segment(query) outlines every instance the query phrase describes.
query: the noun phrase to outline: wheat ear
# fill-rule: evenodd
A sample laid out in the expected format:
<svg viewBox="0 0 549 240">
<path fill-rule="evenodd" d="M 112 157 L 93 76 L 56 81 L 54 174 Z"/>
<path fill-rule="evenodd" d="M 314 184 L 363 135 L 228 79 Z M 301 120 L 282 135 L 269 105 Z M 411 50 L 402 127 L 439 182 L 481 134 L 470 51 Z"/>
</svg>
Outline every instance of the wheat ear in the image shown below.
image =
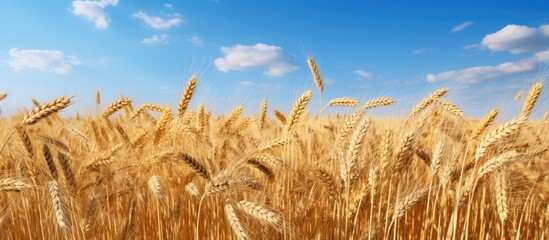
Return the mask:
<svg viewBox="0 0 549 240">
<path fill-rule="evenodd" d="M 170 108 L 167 107 L 163 109 L 162 114 L 160 118 L 157 123 L 156 130 L 153 137 L 153 143 L 157 145 L 163 135 L 168 131 L 169 125 L 172 119 L 172 113 Z"/>
<path fill-rule="evenodd" d="M 352 138 L 347 151 L 346 157 L 341 159 L 340 166 L 340 176 L 343 182 L 348 183 L 350 179 L 350 175 L 352 170 L 353 170 L 357 164 L 357 160 L 361 149 L 362 149 L 364 140 L 366 135 L 366 132 L 369 126 L 371 121 L 367 118 L 363 118 L 363 119 L 358 126 L 353 134 Z"/>
<path fill-rule="evenodd" d="M 448 89 L 446 88 L 442 88 L 434 92 L 430 95 L 424 99 L 413 108 L 408 118 L 412 118 L 418 113 L 434 102 L 434 100 L 443 96 L 447 93 Z"/>
<path fill-rule="evenodd" d="M 96 105 L 100 105 L 101 104 L 101 100 L 100 91 L 98 90 L 96 90 L 95 95 L 95 99 Z"/>
<path fill-rule="evenodd" d="M 282 217 L 270 209 L 258 203 L 243 200 L 235 204 L 238 209 L 246 213 L 251 216 L 255 219 L 265 224 L 272 226 L 279 231 L 281 230 L 282 222 Z"/>
<path fill-rule="evenodd" d="M 494 183 L 496 199 L 496 203 L 499 219 L 500 217 L 501 222 L 503 222 L 507 219 L 508 215 L 507 192 L 507 186 L 505 172 L 501 170 L 499 170 L 495 176 Z"/>
<path fill-rule="evenodd" d="M 498 141 L 510 135 L 517 130 L 526 122 L 527 118 L 525 116 L 521 116 L 518 118 L 510 121 L 501 125 L 496 129 L 486 134 L 482 141 L 480 143 L 476 150 L 475 155 L 475 163 L 482 157 L 485 155 L 489 147 L 490 147 Z"/>
<path fill-rule="evenodd" d="M 436 104 L 437 103 L 449 112 L 459 117 L 463 117 L 463 111 L 453 104 L 452 103 L 441 98 L 437 98 L 439 99 L 435 99 Z"/>
<path fill-rule="evenodd" d="M 318 89 L 320 98 L 320 112 L 319 114 L 321 118 L 322 116 L 322 95 L 324 87 L 323 81 L 321 77 L 320 73 L 316 64 L 314 60 L 309 56 L 307 59 L 308 65 L 311 72 L 312 73 L 314 82 Z"/>
<path fill-rule="evenodd" d="M 151 103 L 147 103 L 147 104 L 140 105 L 137 109 L 135 109 L 131 115 L 131 118 L 135 118 L 136 117 L 140 114 L 146 111 L 146 110 L 150 110 L 154 111 L 159 112 L 161 113 L 165 108 L 165 107 L 155 104 Z"/>
<path fill-rule="evenodd" d="M 131 104 L 131 99 L 123 97 L 110 104 L 103 110 L 102 115 L 103 118 L 108 119 L 110 116 L 124 107 L 125 107 Z"/>
<path fill-rule="evenodd" d="M 0 179 L 0 191 L 14 191 L 18 192 L 23 190 L 32 188 L 32 185 L 28 184 L 23 181 L 17 179 L 9 178 L 3 178 L 5 179 Z"/>
<path fill-rule="evenodd" d="M 349 117 L 341 130 L 339 131 L 337 139 L 338 143 L 343 143 L 343 142 L 351 132 L 351 131 L 358 122 L 364 117 L 364 113 L 361 113 L 363 112 L 357 110 L 350 116 Z"/>
<path fill-rule="evenodd" d="M 182 118 L 186 110 L 195 90 L 197 83 L 196 76 L 192 75 L 188 81 L 186 86 L 184 90 L 178 106 L 177 113 L 178 119 Z"/>
<path fill-rule="evenodd" d="M 50 150 L 48 146 L 45 143 L 43 146 L 43 155 L 46 162 L 52 178 L 55 180 L 57 180 L 58 176 L 56 167 Z"/>
<path fill-rule="evenodd" d="M 207 170 L 204 165 L 203 165 L 194 158 L 189 155 L 185 153 L 179 153 L 178 156 L 179 158 L 193 169 L 193 171 L 203 178 L 207 180 L 211 179 L 209 172 Z"/>
<path fill-rule="evenodd" d="M 259 123 L 260 129 L 263 129 L 265 125 L 266 118 L 267 112 L 267 100 L 265 99 L 263 99 L 261 103 L 260 110 L 259 119 Z"/>
<path fill-rule="evenodd" d="M 407 196 L 401 200 L 397 202 L 393 215 L 393 220 L 395 220 L 403 216 L 406 211 L 407 211 L 428 192 L 429 188 L 427 187 L 428 188 L 423 188 L 415 191 Z"/>
<path fill-rule="evenodd" d="M 386 106 L 394 104 L 395 102 L 392 98 L 386 97 L 381 97 L 379 98 L 375 98 L 368 101 L 361 107 L 360 106 L 359 111 L 363 111 L 369 109 L 378 107 L 382 106 Z"/>
<path fill-rule="evenodd" d="M 528 118 L 530 115 L 534 106 L 540 95 L 543 88 L 543 82 L 539 82 L 532 86 L 531 90 L 529 92 L 524 104 L 521 114 L 521 116 Z"/>
<path fill-rule="evenodd" d="M 296 101 L 292 110 L 289 117 L 287 124 L 287 132 L 291 132 L 292 128 L 298 123 L 299 119 L 303 113 L 304 110 L 310 99 L 312 93 L 311 90 L 308 90 Z"/>
<path fill-rule="evenodd" d="M 242 240 L 250 239 L 248 235 L 245 231 L 232 205 L 228 204 L 226 204 L 224 210 L 225 208 L 225 213 L 229 222 L 229 224 L 237 237 L 237 239 Z"/>
<path fill-rule="evenodd" d="M 238 105 L 240 106 L 235 107 L 231 112 L 224 123 L 221 129 L 221 131 L 223 131 L 229 128 L 235 123 L 242 113 L 243 109 L 243 107 L 242 105 Z"/>
<path fill-rule="evenodd" d="M 22 125 L 32 125 L 41 119 L 43 119 L 54 113 L 59 111 L 67 107 L 70 103 L 72 96 L 70 97 L 61 97 L 54 100 L 50 102 L 34 108 L 33 110 L 28 113 L 22 121 Z"/>
<path fill-rule="evenodd" d="M 485 116 L 481 119 L 477 127 L 473 133 L 472 137 L 473 139 L 477 139 L 480 135 L 484 133 L 484 132 L 488 127 L 494 120 L 498 114 L 499 113 L 497 109 L 493 109 Z"/>
<path fill-rule="evenodd" d="M 73 193 L 76 191 L 77 187 L 77 183 L 68 158 L 64 153 L 59 152 L 58 155 L 58 159 L 60 164 L 62 168 L 65 179 L 69 185 Z"/>
<path fill-rule="evenodd" d="M 398 171 L 404 168 L 408 162 L 409 160 L 410 155 L 413 142 L 415 134 L 415 131 L 410 131 L 406 136 L 399 146 L 396 153 L 395 158 L 396 156 L 396 162 L 394 166 L 394 171 Z"/>
<path fill-rule="evenodd" d="M 279 109 L 274 109 L 274 114 L 277 119 L 281 122 L 281 124 L 285 125 L 287 124 L 287 120 L 283 113 L 278 110 Z"/>
<path fill-rule="evenodd" d="M 52 203 L 52 207 L 58 224 L 60 228 L 66 228 L 68 225 L 65 210 L 65 205 L 62 196 L 61 196 L 58 183 L 55 180 L 53 181 L 48 182 L 49 190 L 50 195 Z"/>
<path fill-rule="evenodd" d="M 328 106 L 339 106 L 352 107 L 357 106 L 359 101 L 358 100 L 353 98 L 342 97 L 340 98 L 335 98 L 331 100 L 328 102 Z"/>
<path fill-rule="evenodd" d="M 163 197 L 163 189 L 160 181 L 160 177 L 155 175 L 156 176 L 151 176 L 148 182 L 148 186 L 150 190 L 155 196 L 158 199 L 162 199 Z"/>
</svg>

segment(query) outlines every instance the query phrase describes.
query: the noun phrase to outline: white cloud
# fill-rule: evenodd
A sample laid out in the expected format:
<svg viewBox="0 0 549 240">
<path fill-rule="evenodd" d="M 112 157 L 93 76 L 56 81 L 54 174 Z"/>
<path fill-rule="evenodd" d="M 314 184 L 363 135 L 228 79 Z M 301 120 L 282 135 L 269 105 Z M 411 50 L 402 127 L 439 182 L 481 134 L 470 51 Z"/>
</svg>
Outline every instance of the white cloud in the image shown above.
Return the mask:
<svg viewBox="0 0 549 240">
<path fill-rule="evenodd" d="M 167 30 L 182 23 L 183 21 L 180 16 L 179 14 L 171 14 L 168 19 L 164 19 L 160 17 L 150 16 L 143 12 L 139 11 L 133 15 L 135 17 L 142 20 L 148 26 L 154 29 L 161 30 Z"/>
<path fill-rule="evenodd" d="M 486 35 L 481 42 L 482 46 L 494 51 L 509 51 L 514 54 L 529 52 L 535 52 L 544 50 L 549 48 L 549 24 L 548 24 L 535 28 L 519 25 L 507 25 L 502 29 L 494 33 Z"/>
<path fill-rule="evenodd" d="M 294 57 L 283 51 L 281 47 L 259 43 L 251 46 L 238 44 L 232 47 L 221 47 L 221 51 L 225 56 L 215 59 L 214 63 L 218 69 L 223 72 L 227 72 L 231 70 L 241 70 L 260 67 L 265 69 L 264 74 L 270 76 L 278 77 L 283 76 L 296 70 L 297 68 L 294 63 L 295 61 Z"/>
<path fill-rule="evenodd" d="M 451 30 L 451 32 L 458 32 L 463 30 L 468 27 L 473 25 L 474 23 L 470 21 L 465 21 L 467 22 L 464 22 L 458 25 L 454 26 Z"/>
<path fill-rule="evenodd" d="M 105 8 L 109 6 L 115 6 L 118 4 L 118 0 L 104 0 L 88 1 L 76 0 L 72 2 L 72 7 L 71 12 L 78 16 L 82 16 L 89 21 L 94 23 L 96 28 L 101 29 L 105 29 L 108 27 L 110 20 L 108 16 L 105 11 Z"/>
<path fill-rule="evenodd" d="M 372 78 L 376 75 L 372 72 L 370 72 L 362 70 L 356 70 L 353 72 L 363 78 Z"/>
<path fill-rule="evenodd" d="M 432 49 L 424 48 L 418 48 L 420 49 L 416 49 L 412 51 L 412 54 L 415 55 L 422 54 L 427 52 L 431 50 Z"/>
<path fill-rule="evenodd" d="M 173 6 L 171 3 L 167 3 L 163 5 L 165 6 L 163 7 L 170 8 L 170 9 L 174 7 Z"/>
<path fill-rule="evenodd" d="M 194 46 L 199 47 L 203 46 L 204 44 L 201 38 L 197 36 L 192 36 L 191 38 L 187 39 L 190 43 L 191 42 Z"/>
<path fill-rule="evenodd" d="M 41 50 L 23 49 L 13 48 L 8 51 L 11 57 L 8 63 L 10 67 L 16 71 L 27 69 L 37 69 L 43 71 L 50 72 L 54 72 L 60 74 L 66 74 L 70 72 L 73 66 L 81 64 L 81 63 L 76 57 L 72 56 L 65 55 L 63 52 L 54 50 Z"/>
<path fill-rule="evenodd" d="M 166 43 L 168 43 L 168 39 L 167 41 L 168 35 L 166 34 L 162 34 L 160 35 L 154 35 L 148 38 L 144 38 L 141 42 L 141 43 L 146 44 Z"/>
<path fill-rule="evenodd" d="M 430 82 L 448 80 L 460 81 L 473 83 L 485 80 L 505 77 L 521 73 L 530 72 L 538 69 L 540 65 L 549 64 L 549 49 L 537 53 L 530 57 L 514 62 L 507 62 L 493 66 L 482 66 L 472 67 L 460 70 L 448 71 L 436 74 L 428 74 L 425 79 Z"/>
</svg>

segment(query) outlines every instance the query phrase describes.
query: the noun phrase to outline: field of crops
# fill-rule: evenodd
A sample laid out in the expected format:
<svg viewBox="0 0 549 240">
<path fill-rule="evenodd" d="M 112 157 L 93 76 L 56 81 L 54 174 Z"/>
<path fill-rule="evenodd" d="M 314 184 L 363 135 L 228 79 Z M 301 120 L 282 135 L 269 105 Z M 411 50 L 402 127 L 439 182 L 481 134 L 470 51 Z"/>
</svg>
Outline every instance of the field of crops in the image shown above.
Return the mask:
<svg viewBox="0 0 549 240">
<path fill-rule="evenodd" d="M 429 94 L 402 118 L 381 118 L 368 113 L 372 109 L 397 104 L 389 95 L 364 102 L 344 97 L 326 101 L 322 108 L 352 108 L 351 114 L 314 114 L 319 104 L 310 102 L 312 94 L 321 96 L 324 89 L 322 78 L 313 60 L 308 60 L 316 88 L 305 92 L 296 101 L 290 112 L 284 113 L 274 109 L 265 99 L 255 115 L 243 116 L 243 106 L 237 106 L 227 115 L 213 115 L 201 105 L 195 109 L 188 108 L 200 80 L 193 76 L 188 81 L 176 110 L 154 104 L 134 106 L 130 98 L 122 98 L 112 103 L 103 103 L 97 91 L 96 104 L 103 110 L 93 114 L 66 117 L 57 113 L 71 107 L 71 96 L 61 97 L 46 103 L 37 103 L 27 112 L 0 116 L 0 227 L 4 239 L 410 239 L 478 239 L 497 238 L 544 239 L 549 231 L 549 119 L 534 119 L 530 116 L 543 89 L 543 81 L 535 83 L 524 97 L 521 113 L 505 123 L 497 120 L 498 114 L 506 109 L 494 109 L 479 119 L 470 118 L 443 96 L 453 89 L 443 88 Z M 0 99 L 11 97 L 6 92 Z"/>
</svg>

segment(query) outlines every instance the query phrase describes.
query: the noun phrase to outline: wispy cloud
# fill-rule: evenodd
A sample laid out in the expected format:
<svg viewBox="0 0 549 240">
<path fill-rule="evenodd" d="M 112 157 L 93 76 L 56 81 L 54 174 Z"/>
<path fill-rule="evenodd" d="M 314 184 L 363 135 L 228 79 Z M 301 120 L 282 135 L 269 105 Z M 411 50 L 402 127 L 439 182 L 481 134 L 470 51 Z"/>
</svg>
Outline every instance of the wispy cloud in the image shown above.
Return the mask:
<svg viewBox="0 0 549 240">
<path fill-rule="evenodd" d="M 476 49 L 480 48 L 480 44 L 471 44 L 464 46 L 463 49 L 467 50 L 472 49 Z"/>
<path fill-rule="evenodd" d="M 493 51 L 508 51 L 514 54 L 529 52 L 535 52 L 544 50 L 549 48 L 549 24 L 543 25 L 537 28 L 533 28 L 520 25 L 513 25 L 511 24 L 494 33 L 486 35 L 482 40 L 481 45 Z"/>
<path fill-rule="evenodd" d="M 425 53 L 431 50 L 430 48 L 418 48 L 420 49 L 416 49 L 411 52 L 411 54 L 416 55 Z"/>
<path fill-rule="evenodd" d="M 167 19 L 155 16 L 150 16 L 147 14 L 141 11 L 138 12 L 132 15 L 141 20 L 149 27 L 159 30 L 167 30 L 182 23 L 183 21 L 180 16 L 179 14 L 173 14 L 169 15 Z"/>
<path fill-rule="evenodd" d="M 353 72 L 363 78 L 370 79 L 368 78 L 372 78 L 376 75 L 372 72 L 371 72 L 363 70 L 356 70 Z"/>
<path fill-rule="evenodd" d="M 146 44 L 151 44 L 164 43 L 168 43 L 168 35 L 166 34 L 162 34 L 158 35 L 154 35 L 148 38 L 144 38 L 141 42 L 141 43 Z"/>
<path fill-rule="evenodd" d="M 253 86 L 257 83 L 250 81 L 241 81 L 239 84 L 243 86 Z"/>
<path fill-rule="evenodd" d="M 76 0 L 72 2 L 72 7 L 71 12 L 76 15 L 83 17 L 89 21 L 94 23 L 95 27 L 99 29 L 105 29 L 108 27 L 110 20 L 105 10 L 108 6 L 115 6 L 118 4 L 118 0 L 108 0 L 86 1 Z"/>
<path fill-rule="evenodd" d="M 200 37 L 196 36 L 193 36 L 187 39 L 190 43 L 191 43 L 196 47 L 202 47 L 204 45 L 203 41 Z"/>
<path fill-rule="evenodd" d="M 324 78 L 324 82 L 329 85 L 332 85 L 338 81 L 332 78 L 326 78 L 325 80 Z"/>
<path fill-rule="evenodd" d="M 11 57 L 8 63 L 10 67 L 16 71 L 20 71 L 26 69 L 33 69 L 60 74 L 66 74 L 71 71 L 73 66 L 82 64 L 76 57 L 67 55 L 60 51 L 52 50 L 43 50 L 23 49 L 13 48 L 8 51 Z"/>
<path fill-rule="evenodd" d="M 283 76 L 296 70 L 298 66 L 295 66 L 295 58 L 291 55 L 285 52 L 281 47 L 258 43 L 255 45 L 244 45 L 238 44 L 232 47 L 221 47 L 221 51 L 224 55 L 223 57 L 217 58 L 214 62 L 218 70 L 225 72 L 233 70 L 241 70 L 255 68 L 265 68 L 264 74 L 270 76 L 276 77 Z"/>
<path fill-rule="evenodd" d="M 428 74 L 425 79 L 430 82 L 449 80 L 459 81 L 472 83 L 490 79 L 494 79 L 506 77 L 521 73 L 531 72 L 537 70 L 540 65 L 549 64 L 549 49 L 537 53 L 532 56 L 518 61 L 501 63 L 501 64 L 493 66 L 479 66 L 467 68 L 460 70 L 447 71 L 436 74 Z"/>
<path fill-rule="evenodd" d="M 164 4 L 164 8 L 165 7 L 170 9 L 173 8 L 173 4 L 169 3 Z"/>
<path fill-rule="evenodd" d="M 454 26 L 451 30 L 451 32 L 458 32 L 463 30 L 468 27 L 472 26 L 474 23 L 471 21 L 468 21 L 464 22 L 458 25 Z"/>
<path fill-rule="evenodd" d="M 266 83 L 258 83 L 250 81 L 241 81 L 240 83 L 239 81 L 239 85 L 246 87 L 252 87 L 269 88 L 278 88 L 282 86 L 280 84 Z"/>
</svg>

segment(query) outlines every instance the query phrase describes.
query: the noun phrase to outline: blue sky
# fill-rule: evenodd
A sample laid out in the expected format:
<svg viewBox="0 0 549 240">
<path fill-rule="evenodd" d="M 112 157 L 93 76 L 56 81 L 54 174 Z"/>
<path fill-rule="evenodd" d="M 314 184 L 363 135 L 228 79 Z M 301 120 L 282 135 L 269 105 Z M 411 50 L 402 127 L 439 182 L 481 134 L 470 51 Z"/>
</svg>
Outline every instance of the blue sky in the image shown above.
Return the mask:
<svg viewBox="0 0 549 240">
<path fill-rule="evenodd" d="M 135 104 L 154 102 L 175 106 L 190 74 L 197 74 L 199 81 L 198 91 L 193 100 L 193 106 L 203 103 L 217 113 L 226 112 L 238 104 L 244 104 L 247 114 L 255 113 L 262 98 L 267 98 L 273 107 L 287 111 L 298 96 L 307 89 L 316 89 L 305 60 L 309 54 L 316 59 L 325 82 L 324 100 L 345 96 L 366 100 L 373 97 L 388 96 L 395 98 L 398 104 L 384 112 L 406 114 L 410 106 L 426 94 L 445 85 L 451 88 L 448 98 L 464 109 L 467 115 L 480 116 L 493 107 L 507 109 L 511 116 L 520 104 L 512 100 L 518 91 L 526 91 L 537 76 L 546 75 L 549 58 L 549 1 L 463 1 L 459 3 L 447 1 L 395 1 L 388 3 L 361 3 L 354 1 L 233 1 L 224 0 L 148 1 L 108 0 L 80 1 L 0 1 L 0 91 L 11 94 L 1 108 L 14 110 L 32 106 L 31 97 L 44 102 L 62 95 L 75 95 L 74 109 L 94 109 L 94 91 L 100 90 L 106 103 L 123 95 L 134 99 Z M 534 113 L 538 116 L 549 110 L 546 91 Z M 316 92 L 312 102 L 318 101 Z"/>
</svg>

